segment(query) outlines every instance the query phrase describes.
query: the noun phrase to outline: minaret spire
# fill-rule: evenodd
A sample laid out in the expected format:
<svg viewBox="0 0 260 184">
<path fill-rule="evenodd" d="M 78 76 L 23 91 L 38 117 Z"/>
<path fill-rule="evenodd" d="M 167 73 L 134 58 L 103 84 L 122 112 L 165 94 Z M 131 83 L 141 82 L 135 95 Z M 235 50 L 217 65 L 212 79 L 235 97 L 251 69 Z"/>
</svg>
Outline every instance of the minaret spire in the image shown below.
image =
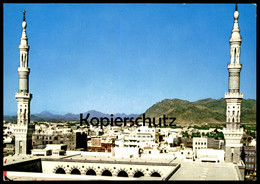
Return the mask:
<svg viewBox="0 0 260 184">
<path fill-rule="evenodd" d="M 225 157 L 226 161 L 231 162 L 237 163 L 241 160 L 240 156 L 241 152 L 240 149 L 242 145 L 240 142 L 243 134 L 243 128 L 240 127 L 241 104 L 243 97 L 243 93 L 240 93 L 240 73 L 242 66 L 240 62 L 240 48 L 242 40 L 238 24 L 238 19 L 239 15 L 238 11 L 237 4 L 236 5 L 235 11 L 233 15 L 234 17 L 234 23 L 230 40 L 229 39 L 230 45 L 230 62 L 228 65 L 229 76 L 229 80 L 228 93 L 225 94 L 226 104 L 227 102 L 226 113 L 226 128 L 224 128 L 224 134 L 226 146 L 225 151 Z"/>
<path fill-rule="evenodd" d="M 20 56 L 20 66 L 18 67 L 19 81 L 19 90 L 17 94 L 15 95 L 17 102 L 17 123 L 14 130 L 15 140 L 15 153 L 18 154 L 26 154 L 30 153 L 32 146 L 31 142 L 32 138 L 31 136 L 34 128 L 30 123 L 30 102 L 32 98 L 32 94 L 30 93 L 29 92 L 29 77 L 30 69 L 28 66 L 28 62 L 29 50 L 30 48 L 28 44 L 28 39 L 26 34 L 26 30 L 27 24 L 25 20 L 25 10 L 23 10 L 23 11 L 22 34 L 21 39 L 19 46 Z"/>
<path fill-rule="evenodd" d="M 230 40 L 231 50 L 230 55 L 231 53 L 231 63 L 239 63 L 240 53 L 240 47 L 242 40 L 241 36 L 240 35 L 240 31 L 238 23 L 239 13 L 237 9 L 237 3 L 236 6 L 235 11 L 233 17 L 234 15 L 234 23 L 232 33 Z"/>
<path fill-rule="evenodd" d="M 25 16 L 26 10 L 23 10 L 23 21 L 25 21 Z"/>
</svg>

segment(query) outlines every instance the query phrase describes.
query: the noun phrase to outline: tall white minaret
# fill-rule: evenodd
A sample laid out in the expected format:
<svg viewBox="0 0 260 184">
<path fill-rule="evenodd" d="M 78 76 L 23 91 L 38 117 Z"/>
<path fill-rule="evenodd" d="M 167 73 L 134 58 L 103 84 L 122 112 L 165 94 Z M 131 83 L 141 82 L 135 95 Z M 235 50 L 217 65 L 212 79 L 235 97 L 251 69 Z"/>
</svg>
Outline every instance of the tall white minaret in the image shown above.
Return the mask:
<svg viewBox="0 0 260 184">
<path fill-rule="evenodd" d="M 32 148 L 32 135 L 34 128 L 34 126 L 30 124 L 30 102 L 32 98 L 32 94 L 30 93 L 29 92 L 29 78 L 30 68 L 28 68 L 28 62 L 29 50 L 28 39 L 26 33 L 26 28 L 27 24 L 25 20 L 25 15 L 26 11 L 23 11 L 22 34 L 20 43 L 19 47 L 20 55 L 20 66 L 18 67 L 19 81 L 19 92 L 15 95 L 17 102 L 17 123 L 14 130 L 15 140 L 15 154 L 30 154 L 30 152 Z"/>
<path fill-rule="evenodd" d="M 230 41 L 230 55 L 231 61 L 228 65 L 229 77 L 229 88 L 228 93 L 225 94 L 226 104 L 227 102 L 226 113 L 226 127 L 223 132 L 225 139 L 225 160 L 228 162 L 238 163 L 241 158 L 241 146 L 242 148 L 241 140 L 243 133 L 243 128 L 240 127 L 241 104 L 243 97 L 243 93 L 240 93 L 240 73 L 242 66 L 240 62 L 240 48 L 242 40 L 239 29 L 238 22 L 239 13 L 237 7 L 237 3 L 234 14 L 234 24 L 231 37 L 229 43 Z"/>
</svg>

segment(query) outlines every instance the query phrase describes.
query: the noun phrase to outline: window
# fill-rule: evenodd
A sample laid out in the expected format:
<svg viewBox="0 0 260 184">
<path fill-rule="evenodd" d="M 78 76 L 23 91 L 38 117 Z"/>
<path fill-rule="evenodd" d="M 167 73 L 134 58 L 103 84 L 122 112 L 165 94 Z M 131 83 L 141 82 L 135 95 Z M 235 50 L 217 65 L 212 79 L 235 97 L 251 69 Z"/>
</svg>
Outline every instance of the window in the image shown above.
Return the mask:
<svg viewBox="0 0 260 184">
<path fill-rule="evenodd" d="M 252 162 L 254 162 L 254 158 L 252 158 Z"/>
<path fill-rule="evenodd" d="M 195 142 L 195 145 L 197 145 L 197 142 Z"/>
<path fill-rule="evenodd" d="M 204 145 L 206 145 L 206 142 L 204 142 Z"/>
<path fill-rule="evenodd" d="M 251 158 L 249 158 L 249 162 L 251 162 Z"/>
<path fill-rule="evenodd" d="M 248 158 L 245 158 L 245 162 L 249 161 L 248 160 Z"/>
</svg>

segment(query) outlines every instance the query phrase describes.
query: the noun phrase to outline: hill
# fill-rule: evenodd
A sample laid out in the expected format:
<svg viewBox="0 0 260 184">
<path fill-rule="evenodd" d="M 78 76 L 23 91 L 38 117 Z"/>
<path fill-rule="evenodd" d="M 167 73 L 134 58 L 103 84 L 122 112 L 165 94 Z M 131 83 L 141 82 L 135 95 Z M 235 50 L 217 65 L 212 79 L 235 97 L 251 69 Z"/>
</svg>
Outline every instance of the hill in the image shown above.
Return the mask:
<svg viewBox="0 0 260 184">
<path fill-rule="evenodd" d="M 166 99 L 153 105 L 145 111 L 145 115 L 150 118 L 154 117 L 157 119 L 165 114 L 168 117 L 175 117 L 176 119 L 175 124 L 202 124 L 206 123 L 210 124 L 212 123 L 217 124 L 226 123 L 226 102 L 224 98 L 218 99 L 214 99 L 208 98 L 192 102 L 186 100 L 176 99 Z M 241 114 L 241 123 L 256 123 L 256 100 L 252 99 L 243 99 L 241 106 L 242 111 Z"/>
</svg>

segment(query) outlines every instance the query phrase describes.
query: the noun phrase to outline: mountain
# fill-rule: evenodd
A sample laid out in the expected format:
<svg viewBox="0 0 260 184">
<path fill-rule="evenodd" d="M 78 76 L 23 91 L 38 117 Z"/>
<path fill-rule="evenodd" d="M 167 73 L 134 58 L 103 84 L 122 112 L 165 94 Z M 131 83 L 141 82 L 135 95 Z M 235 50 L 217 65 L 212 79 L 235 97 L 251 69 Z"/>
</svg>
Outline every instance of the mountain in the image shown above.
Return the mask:
<svg viewBox="0 0 260 184">
<path fill-rule="evenodd" d="M 35 114 L 31 114 L 31 121 L 55 121 L 53 122 L 62 121 L 79 121 L 80 119 L 80 114 L 76 114 L 68 113 L 64 115 L 61 115 L 53 114 L 47 111 L 42 111 L 41 113 Z M 84 113 L 81 114 L 83 114 L 83 118 L 85 118 L 89 112 L 90 115 L 88 119 L 89 120 L 94 117 L 101 118 L 99 117 L 104 117 L 111 118 L 111 114 L 106 114 L 95 110 L 91 110 Z M 138 117 L 139 114 L 133 114 L 127 115 L 124 113 L 115 113 L 117 114 L 113 114 L 113 118 L 120 117 L 122 118 L 127 117 L 134 117 L 134 118 Z M 17 116 L 12 116 L 6 115 L 5 117 L 4 115 L 4 120 L 9 121 L 15 121 L 17 120 Z"/>
<path fill-rule="evenodd" d="M 186 100 L 176 99 L 166 99 L 153 105 L 145 111 L 145 116 L 151 118 L 155 117 L 157 120 L 164 115 L 168 117 L 176 117 L 175 123 L 180 124 L 187 124 L 220 123 L 226 123 L 226 102 L 224 98 L 218 99 L 206 98 L 194 102 L 190 102 Z M 47 111 L 43 111 L 38 114 L 31 114 L 31 121 L 51 121 L 55 122 L 60 121 L 79 121 L 80 117 L 80 114 L 75 114 L 69 113 L 62 115 L 53 114 Z M 252 99 L 243 99 L 241 106 L 242 111 L 241 114 L 241 123 L 256 123 L 256 100 Z M 111 114 L 106 114 L 95 110 L 91 110 L 83 113 L 83 118 L 85 118 L 89 112 L 90 114 L 89 121 L 93 116 L 98 118 L 103 117 L 111 118 Z M 142 117 L 142 115 L 134 114 L 127 115 L 124 113 L 117 113 L 113 114 L 113 118 L 120 117 L 122 118 L 127 117 L 133 117 L 135 118 L 139 116 Z M 9 121 L 16 121 L 18 117 L 14 116 L 4 116 L 4 120 Z"/>
<path fill-rule="evenodd" d="M 216 99 L 207 98 L 200 100 L 194 102 L 190 102 L 186 100 L 176 99 L 166 99 L 153 105 L 145 111 L 146 118 L 147 117 L 159 119 L 159 117 L 163 117 L 164 113 L 168 117 L 176 117 L 175 124 L 198 124 L 209 123 L 207 124 L 214 123 L 226 123 L 226 102 L 224 98 Z M 243 99 L 241 105 L 242 112 L 241 113 L 241 123 L 256 123 L 256 100 L 252 99 Z"/>
</svg>

